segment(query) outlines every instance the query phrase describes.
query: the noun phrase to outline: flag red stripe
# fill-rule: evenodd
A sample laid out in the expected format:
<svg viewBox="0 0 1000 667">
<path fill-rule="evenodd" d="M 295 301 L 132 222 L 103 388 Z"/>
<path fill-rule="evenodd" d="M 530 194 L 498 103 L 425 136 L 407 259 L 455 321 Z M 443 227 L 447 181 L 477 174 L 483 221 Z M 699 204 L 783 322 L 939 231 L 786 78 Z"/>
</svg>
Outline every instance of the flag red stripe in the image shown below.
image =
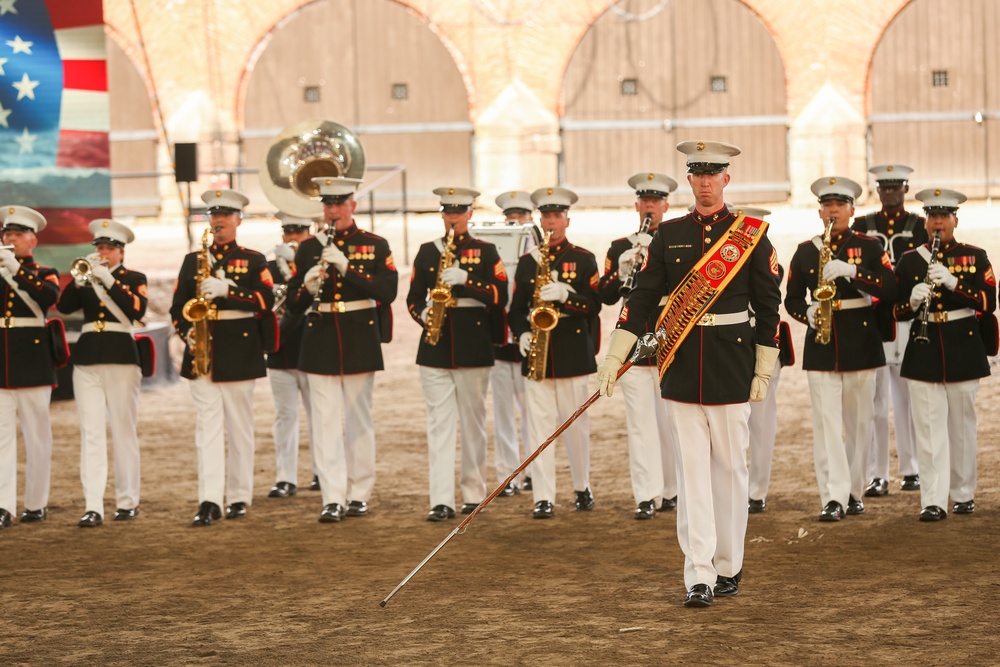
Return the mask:
<svg viewBox="0 0 1000 667">
<path fill-rule="evenodd" d="M 46 7 L 54 30 L 73 28 L 102 24 L 104 22 L 103 15 L 103 5 L 102 0 L 45 0 Z"/>
<path fill-rule="evenodd" d="M 38 207 L 37 210 L 46 218 L 47 224 L 46 228 L 38 235 L 40 244 L 61 245 L 92 242 L 93 237 L 89 230 L 89 223 L 94 219 L 111 217 L 111 208 L 48 208 Z"/>
<path fill-rule="evenodd" d="M 109 133 L 75 130 L 65 130 L 60 130 L 56 166 L 74 168 L 97 168 L 106 169 L 110 168 Z"/>
<path fill-rule="evenodd" d="M 64 72 L 64 88 L 70 89 L 108 92 L 107 68 L 105 60 L 63 60 Z"/>
</svg>

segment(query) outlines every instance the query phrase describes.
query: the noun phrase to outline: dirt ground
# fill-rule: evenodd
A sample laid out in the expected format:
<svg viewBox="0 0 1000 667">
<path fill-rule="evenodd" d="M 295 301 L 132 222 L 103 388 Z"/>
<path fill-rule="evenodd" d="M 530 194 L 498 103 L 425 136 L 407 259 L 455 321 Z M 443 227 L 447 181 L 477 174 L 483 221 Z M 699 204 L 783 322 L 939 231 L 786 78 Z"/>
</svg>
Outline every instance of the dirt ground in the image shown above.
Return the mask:
<svg viewBox="0 0 1000 667">
<path fill-rule="evenodd" d="M 979 395 L 979 478 L 976 513 L 933 524 L 918 523 L 919 493 L 901 492 L 894 477 L 889 496 L 868 501 L 866 514 L 833 525 L 815 522 L 820 508 L 813 467 L 809 402 L 805 375 L 798 365 L 784 371 L 779 388 L 780 417 L 768 511 L 750 517 L 741 594 L 702 611 L 683 608 L 682 558 L 671 512 L 646 522 L 634 521 L 621 397 L 599 400 L 591 410 L 594 512 L 574 512 L 566 452 L 558 442 L 559 495 L 555 520 L 532 521 L 530 495 L 497 499 L 383 608 L 377 603 L 457 524 L 428 524 L 424 406 L 414 359 L 419 330 L 405 314 L 406 274 L 395 306 L 396 340 L 385 348 L 388 370 L 378 375 L 374 386 L 379 472 L 370 517 L 319 525 L 320 494 L 306 490 L 287 500 L 265 498 L 274 479 L 273 412 L 267 380 L 258 381 L 255 395 L 257 448 L 255 500 L 246 519 L 190 529 L 197 502 L 193 407 L 185 382 L 143 394 L 140 406 L 143 488 L 140 518 L 87 531 L 75 527 L 83 508 L 79 477 L 79 434 L 72 400 L 52 406 L 55 443 L 49 520 L 0 532 L 0 664 L 185 665 L 581 664 L 996 665 L 1000 660 L 997 632 L 1000 597 L 1000 444 L 1000 416 L 993 412 L 1000 390 L 995 376 L 982 382 Z M 180 256 L 149 227 L 128 258 L 133 267 L 148 270 L 156 286 L 151 318 L 163 313 Z M 602 255 L 610 239 L 628 232 L 635 213 L 614 212 L 617 229 L 609 229 L 596 214 L 570 230 L 571 238 Z M 797 242 L 814 232 L 815 212 L 785 211 L 771 231 L 785 263 Z M 991 247 L 997 232 L 985 223 L 959 237 Z M 412 246 L 433 236 L 434 221 L 416 221 L 410 229 Z M 272 229 L 249 227 L 247 234 L 265 248 Z M 304 438 L 299 482 L 309 483 L 309 456 Z M 617 313 L 604 311 L 605 333 Z"/>
</svg>

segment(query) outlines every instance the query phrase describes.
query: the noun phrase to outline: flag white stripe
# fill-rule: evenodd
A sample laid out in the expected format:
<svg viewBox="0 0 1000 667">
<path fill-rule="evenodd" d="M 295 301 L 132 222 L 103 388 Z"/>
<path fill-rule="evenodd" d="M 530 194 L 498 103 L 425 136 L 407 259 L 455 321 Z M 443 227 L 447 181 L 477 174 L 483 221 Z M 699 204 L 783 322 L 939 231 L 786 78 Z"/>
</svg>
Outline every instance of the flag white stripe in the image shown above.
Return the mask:
<svg viewBox="0 0 1000 667">
<path fill-rule="evenodd" d="M 62 99 L 60 117 L 60 130 L 69 130 L 105 132 L 110 132 L 110 105 L 108 93 L 102 92 L 64 89 Z"/>
<path fill-rule="evenodd" d="M 66 60 L 106 60 L 107 56 L 106 51 L 104 25 L 96 25 L 75 28 L 71 28 L 55 31 L 55 37 L 61 59 Z"/>
</svg>

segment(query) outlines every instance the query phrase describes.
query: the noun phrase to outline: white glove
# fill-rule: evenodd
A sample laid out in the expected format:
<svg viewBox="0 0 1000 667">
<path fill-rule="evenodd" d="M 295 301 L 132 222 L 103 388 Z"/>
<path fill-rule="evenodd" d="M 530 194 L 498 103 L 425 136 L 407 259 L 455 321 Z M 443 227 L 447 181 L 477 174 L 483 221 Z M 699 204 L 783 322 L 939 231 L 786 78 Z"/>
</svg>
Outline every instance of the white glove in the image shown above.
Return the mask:
<svg viewBox="0 0 1000 667">
<path fill-rule="evenodd" d="M 954 275 L 946 268 L 940 264 L 933 264 L 928 269 L 928 276 L 938 285 L 942 285 L 950 291 L 954 291 L 958 283 L 958 278 Z"/>
<path fill-rule="evenodd" d="M 294 261 L 295 251 L 289 244 L 281 244 L 275 247 L 275 255 L 276 259 L 283 259 L 287 262 Z"/>
<path fill-rule="evenodd" d="M 20 265 L 13 252 L 13 251 L 6 249 L 0 249 L 0 264 L 9 271 L 11 275 L 15 275 L 20 270 Z"/>
<path fill-rule="evenodd" d="M 527 357 L 529 354 L 531 345 L 531 339 L 532 335 L 530 331 L 521 334 L 519 338 L 519 349 L 522 356 Z"/>
<path fill-rule="evenodd" d="M 615 329 L 611 334 L 608 352 L 604 360 L 597 369 L 598 381 L 598 392 L 602 395 L 612 396 L 614 387 L 618 379 L 618 372 L 624 363 L 627 356 L 636 344 L 638 337 L 634 334 L 624 329 Z"/>
<path fill-rule="evenodd" d="M 643 248 L 648 248 L 652 240 L 652 235 L 645 233 L 637 233 L 636 241 L 637 245 Z"/>
<path fill-rule="evenodd" d="M 445 268 L 440 275 L 443 282 L 451 286 L 458 286 L 463 285 L 467 282 L 469 275 L 467 271 L 461 268 L 457 264 L 453 266 Z"/>
<path fill-rule="evenodd" d="M 110 288 L 114 283 L 114 279 L 109 268 L 103 264 L 99 263 L 92 263 L 92 269 L 91 270 L 93 279 L 100 281 L 105 288 Z"/>
<path fill-rule="evenodd" d="M 779 348 L 756 345 L 755 367 L 754 376 L 751 381 L 749 400 L 751 402 L 763 401 L 767 394 L 769 380 L 774 369 L 776 361 L 779 355 Z"/>
<path fill-rule="evenodd" d="M 931 285 L 921 282 L 914 286 L 911 292 L 909 302 L 912 310 L 916 311 L 920 309 L 927 296 L 931 291 Z"/>
<path fill-rule="evenodd" d="M 426 325 L 428 318 L 431 306 L 431 302 L 429 300 L 424 309 L 421 311 L 420 316 L 421 322 Z"/>
<path fill-rule="evenodd" d="M 818 306 L 814 304 L 808 307 L 806 313 L 807 320 L 809 327 L 815 329 L 815 315 L 817 311 Z"/>
<path fill-rule="evenodd" d="M 348 260 L 345 254 L 335 245 L 331 245 L 324 248 L 321 258 L 335 268 L 338 272 L 342 274 L 346 273 L 348 266 Z"/>
<path fill-rule="evenodd" d="M 618 274 L 622 277 L 627 277 L 632 271 L 638 258 L 639 248 L 631 248 L 622 252 L 618 260 Z"/>
<path fill-rule="evenodd" d="M 551 282 L 542 286 L 539 292 L 540 298 L 545 301 L 554 302 L 565 303 L 569 295 L 569 288 L 565 283 L 559 282 Z"/>
<path fill-rule="evenodd" d="M 77 288 L 83 288 L 89 283 L 86 277 L 82 275 L 78 275 L 73 277 L 74 283 Z"/>
<path fill-rule="evenodd" d="M 857 266 L 846 262 L 842 260 L 831 260 L 825 265 L 823 273 L 823 279 L 828 281 L 843 277 L 849 279 L 853 279 L 857 273 Z"/>
<path fill-rule="evenodd" d="M 224 298 L 228 296 L 229 290 L 229 284 L 224 280 L 211 276 L 204 279 L 201 284 L 201 295 L 209 299 Z"/>
<path fill-rule="evenodd" d="M 305 287 L 311 295 L 315 296 L 319 289 L 320 283 L 320 269 L 319 265 L 315 265 L 309 269 L 304 276 L 303 283 Z"/>
</svg>

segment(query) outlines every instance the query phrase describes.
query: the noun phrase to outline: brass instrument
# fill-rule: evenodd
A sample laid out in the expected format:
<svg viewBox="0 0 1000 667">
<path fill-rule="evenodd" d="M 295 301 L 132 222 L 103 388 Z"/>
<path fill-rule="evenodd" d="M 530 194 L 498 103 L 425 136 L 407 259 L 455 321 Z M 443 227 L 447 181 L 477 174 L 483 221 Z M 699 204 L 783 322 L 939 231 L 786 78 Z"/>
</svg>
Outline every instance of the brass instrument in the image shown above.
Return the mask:
<svg viewBox="0 0 1000 667">
<path fill-rule="evenodd" d="M 93 276 L 93 267 L 91 261 L 86 257 L 80 257 L 73 260 L 70 267 L 69 272 L 74 279 L 79 278 L 83 278 L 86 283 L 90 283 Z M 100 265 L 108 266 L 107 260 L 101 260 Z"/>
<path fill-rule="evenodd" d="M 927 272 L 925 276 L 924 283 L 930 285 L 931 289 L 926 296 L 921 306 L 921 310 L 918 330 L 913 339 L 919 343 L 926 344 L 930 342 L 929 338 L 927 334 L 930 314 L 930 308 L 934 293 L 934 283 L 930 276 L 930 268 L 938 263 L 938 254 L 940 246 L 940 237 L 941 233 L 938 229 L 934 234 L 930 248 L 930 260 L 928 261 Z"/>
<path fill-rule="evenodd" d="M 644 256 L 644 252 L 641 248 L 637 256 L 633 268 L 619 289 L 621 296 L 627 296 L 633 289 L 636 276 L 641 267 Z M 652 217 L 652 213 L 647 213 L 644 218 L 639 230 L 638 234 L 647 234 L 651 225 Z M 633 248 L 638 247 L 637 243 Z"/>
<path fill-rule="evenodd" d="M 202 236 L 201 249 L 198 253 L 195 280 L 196 297 L 189 300 L 183 306 L 182 313 L 184 318 L 194 324 L 188 338 L 188 345 L 193 357 L 192 372 L 195 377 L 207 377 L 211 372 L 211 347 L 212 335 L 208 322 L 218 319 L 218 310 L 215 303 L 201 295 L 201 283 L 211 275 L 210 253 L 209 249 L 211 244 L 210 237 L 211 229 L 207 227 Z"/>
<path fill-rule="evenodd" d="M 833 311 L 833 299 L 836 294 L 836 286 L 834 281 L 824 280 L 823 275 L 825 267 L 832 257 L 831 242 L 832 227 L 835 221 L 832 216 L 827 222 L 822 239 L 822 245 L 819 255 L 819 262 L 817 272 L 817 285 L 813 292 L 813 299 L 819 303 L 814 318 L 814 326 L 816 330 L 815 341 L 823 345 L 829 344 L 831 338 Z"/>
<path fill-rule="evenodd" d="M 456 247 L 454 243 L 454 228 L 449 230 L 441 256 L 438 269 L 436 284 L 430 291 L 429 296 L 431 303 L 426 325 L 425 341 L 431 345 L 436 345 L 439 340 L 444 320 L 448 309 L 454 307 L 455 303 L 450 286 L 442 280 L 442 272 L 453 264 Z"/>
<path fill-rule="evenodd" d="M 532 305 L 528 318 L 531 328 L 530 350 L 529 348 L 527 378 L 534 381 L 540 381 L 545 378 L 549 341 L 549 332 L 556 327 L 559 321 L 559 313 L 550 302 L 542 300 L 540 294 L 541 288 L 552 281 L 550 266 L 549 251 L 551 231 L 546 231 L 542 243 L 539 247 L 539 259 L 537 265 Z"/>
</svg>

